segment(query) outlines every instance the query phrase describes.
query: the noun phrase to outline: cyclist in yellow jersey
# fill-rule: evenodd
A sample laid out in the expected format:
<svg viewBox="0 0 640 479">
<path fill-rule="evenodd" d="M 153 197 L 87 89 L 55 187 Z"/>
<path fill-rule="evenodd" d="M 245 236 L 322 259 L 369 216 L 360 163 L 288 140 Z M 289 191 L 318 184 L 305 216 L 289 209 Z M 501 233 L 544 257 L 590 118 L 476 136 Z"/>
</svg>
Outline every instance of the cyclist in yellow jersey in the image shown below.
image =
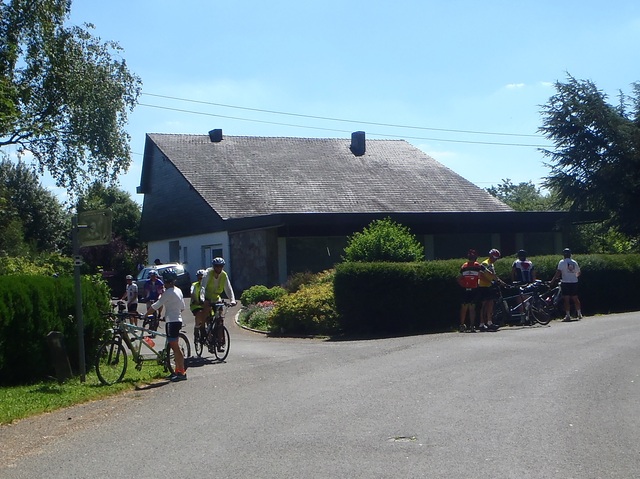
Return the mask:
<svg viewBox="0 0 640 479">
<path fill-rule="evenodd" d="M 200 299 L 201 284 L 205 271 L 206 270 L 201 269 L 196 272 L 197 281 L 191 284 L 191 291 L 190 309 L 193 314 L 195 319 L 194 334 L 194 341 L 197 341 L 196 332 L 199 328 L 201 330 L 201 334 L 205 335 L 205 321 L 206 317 L 203 312 L 203 303 Z"/>
<path fill-rule="evenodd" d="M 489 257 L 481 263 L 484 268 L 480 275 L 478 283 L 478 287 L 482 303 L 480 315 L 480 322 L 479 329 L 481 332 L 488 331 L 494 331 L 498 328 L 492 323 L 493 309 L 493 303 L 497 296 L 496 291 L 493 286 L 493 283 L 496 282 L 504 285 L 505 283 L 499 279 L 495 272 L 494 264 L 501 256 L 500 251 L 492 248 L 489 252 Z"/>
<path fill-rule="evenodd" d="M 203 317 L 206 318 L 211 312 L 212 305 L 222 300 L 221 295 L 224 290 L 230 302 L 231 307 L 236 305 L 235 296 L 227 273 L 223 269 L 226 263 L 222 257 L 217 257 L 212 260 L 212 267 L 206 270 L 203 277 L 200 290 L 200 298 L 203 305 Z M 224 341 L 223 331 L 220 329 L 221 336 L 220 341 Z M 221 342 L 222 347 L 219 347 L 219 351 L 223 351 L 224 347 Z"/>
</svg>

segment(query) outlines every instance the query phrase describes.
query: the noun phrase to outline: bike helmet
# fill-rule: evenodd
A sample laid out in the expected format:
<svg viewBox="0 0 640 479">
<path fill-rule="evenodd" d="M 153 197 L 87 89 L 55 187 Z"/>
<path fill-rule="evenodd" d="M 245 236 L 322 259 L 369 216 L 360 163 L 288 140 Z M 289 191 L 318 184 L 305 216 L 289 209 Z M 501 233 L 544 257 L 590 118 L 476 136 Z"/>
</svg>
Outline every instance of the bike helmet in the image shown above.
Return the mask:
<svg viewBox="0 0 640 479">
<path fill-rule="evenodd" d="M 477 259 L 478 256 L 476 250 L 474 249 L 469 249 L 467 256 L 468 259 L 473 259 L 473 260 Z"/>
<path fill-rule="evenodd" d="M 212 260 L 212 264 L 213 266 L 220 265 L 224 266 L 226 264 L 225 260 L 221 257 L 217 257 Z"/>
<path fill-rule="evenodd" d="M 489 251 L 489 256 L 495 259 L 499 259 L 501 256 L 501 255 L 500 251 L 494 248 Z"/>
<path fill-rule="evenodd" d="M 196 276 L 203 276 L 205 274 L 205 270 L 204 269 L 200 269 L 196 272 Z"/>
<path fill-rule="evenodd" d="M 133 280 L 133 276 L 131 275 L 126 275 L 126 278 L 124 279 L 129 280 Z"/>
<path fill-rule="evenodd" d="M 563 251 L 563 256 L 566 258 L 570 258 L 572 254 L 571 250 L 569 248 L 565 248 Z"/>
<path fill-rule="evenodd" d="M 151 269 L 153 270 L 150 270 L 148 274 L 149 276 L 153 275 L 157 275 L 157 271 L 155 269 Z"/>
<path fill-rule="evenodd" d="M 525 250 L 521 249 L 520 249 L 517 254 L 517 257 L 521 260 L 522 260 L 526 259 L 527 255 L 527 253 Z"/>
<path fill-rule="evenodd" d="M 166 283 L 170 282 L 174 282 L 176 281 L 178 276 L 174 269 L 166 269 L 162 274 L 163 281 Z"/>
</svg>

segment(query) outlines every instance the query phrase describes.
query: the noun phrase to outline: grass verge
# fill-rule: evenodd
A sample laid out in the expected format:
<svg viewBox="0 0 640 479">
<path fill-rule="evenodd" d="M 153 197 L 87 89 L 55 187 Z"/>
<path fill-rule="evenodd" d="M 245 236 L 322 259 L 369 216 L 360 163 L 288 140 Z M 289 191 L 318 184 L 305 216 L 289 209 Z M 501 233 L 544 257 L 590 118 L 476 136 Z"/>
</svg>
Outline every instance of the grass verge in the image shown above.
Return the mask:
<svg viewBox="0 0 640 479">
<path fill-rule="evenodd" d="M 127 369 L 127 373 L 122 382 L 109 386 L 105 386 L 100 383 L 94 371 L 89 372 L 84 383 L 78 378 L 73 378 L 61 384 L 54 380 L 29 385 L 6 387 L 0 388 L 0 425 L 8 424 L 14 421 L 74 405 L 115 395 L 128 390 L 134 389 L 137 385 L 150 382 L 167 375 L 163 366 L 152 364 L 147 364 L 139 371 L 132 367 Z"/>
</svg>

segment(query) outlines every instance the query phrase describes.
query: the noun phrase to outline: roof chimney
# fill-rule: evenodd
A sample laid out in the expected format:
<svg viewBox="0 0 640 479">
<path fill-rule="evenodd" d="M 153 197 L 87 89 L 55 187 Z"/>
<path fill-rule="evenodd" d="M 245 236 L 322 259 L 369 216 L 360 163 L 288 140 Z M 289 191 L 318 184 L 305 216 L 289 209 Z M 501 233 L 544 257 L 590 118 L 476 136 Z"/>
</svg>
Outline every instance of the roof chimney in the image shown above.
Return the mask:
<svg viewBox="0 0 640 479">
<path fill-rule="evenodd" d="M 211 142 L 221 142 L 222 140 L 222 129 L 214 129 L 208 132 L 210 139 Z"/>
<path fill-rule="evenodd" d="M 351 144 L 350 149 L 352 153 L 356 156 L 363 156 L 366 150 L 365 143 L 365 131 L 357 131 L 352 133 L 351 138 Z"/>
</svg>

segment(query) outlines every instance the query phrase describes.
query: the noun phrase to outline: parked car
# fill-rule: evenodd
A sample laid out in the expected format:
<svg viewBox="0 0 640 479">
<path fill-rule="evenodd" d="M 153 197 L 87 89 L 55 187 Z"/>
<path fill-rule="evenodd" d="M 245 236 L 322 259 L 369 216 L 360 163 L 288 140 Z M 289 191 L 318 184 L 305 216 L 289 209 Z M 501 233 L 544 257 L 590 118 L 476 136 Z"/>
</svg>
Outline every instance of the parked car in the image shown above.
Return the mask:
<svg viewBox="0 0 640 479">
<path fill-rule="evenodd" d="M 157 271 L 159 279 L 162 279 L 162 272 L 168 269 L 174 269 L 178 276 L 176 282 L 176 286 L 182 290 L 184 296 L 189 296 L 191 285 L 192 284 L 189 272 L 184 267 L 184 266 L 178 263 L 170 263 L 166 264 L 145 266 L 139 273 L 136 280 L 136 284 L 138 285 L 139 299 L 144 298 L 144 287 L 149 279 L 149 272 L 153 270 Z"/>
</svg>

